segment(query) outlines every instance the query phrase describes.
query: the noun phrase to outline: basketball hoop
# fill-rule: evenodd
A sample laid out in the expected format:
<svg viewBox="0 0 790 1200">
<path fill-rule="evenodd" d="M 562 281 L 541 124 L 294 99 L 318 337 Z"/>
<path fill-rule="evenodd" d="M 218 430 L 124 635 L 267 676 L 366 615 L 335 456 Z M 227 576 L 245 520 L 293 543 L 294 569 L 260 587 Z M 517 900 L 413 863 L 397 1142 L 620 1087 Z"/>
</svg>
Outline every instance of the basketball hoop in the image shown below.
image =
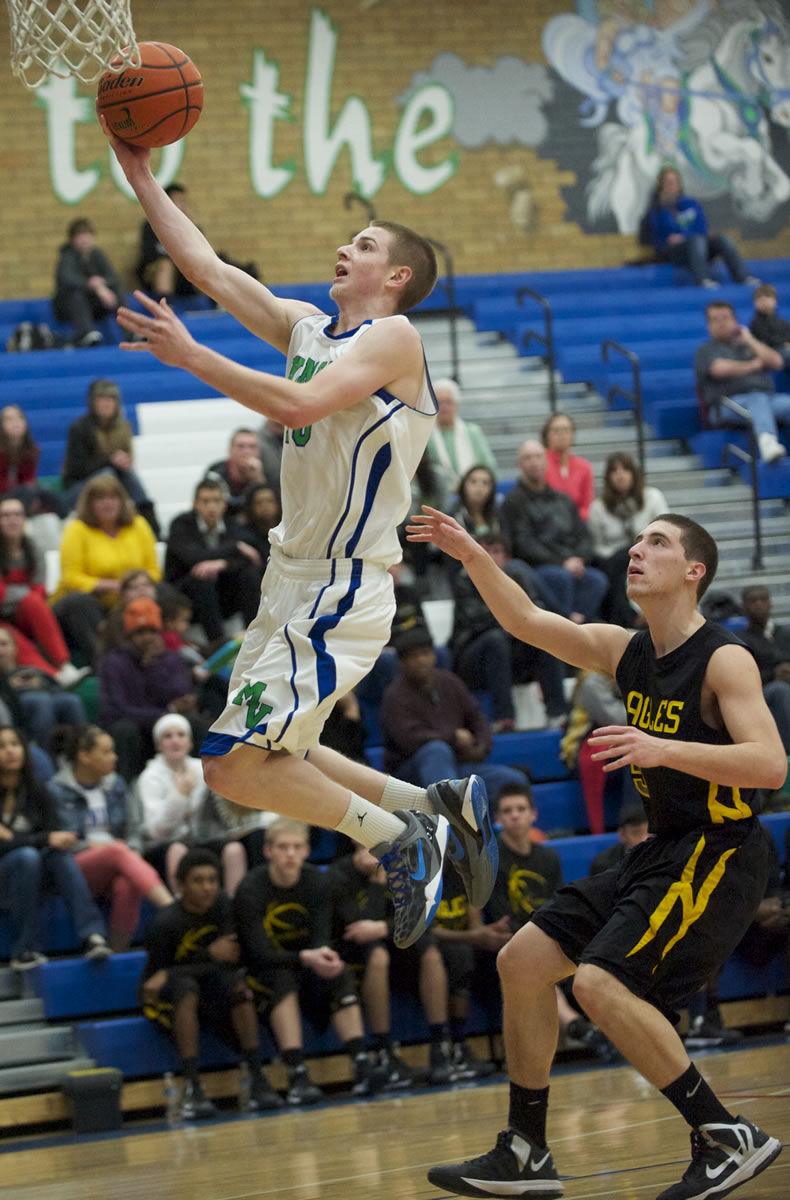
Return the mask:
<svg viewBox="0 0 790 1200">
<path fill-rule="evenodd" d="M 130 13 L 130 0 L 7 0 L 11 27 L 11 69 L 26 87 L 34 89 L 50 75 L 66 78 L 73 75 L 87 83 L 95 82 L 107 69 L 119 72 L 128 65 L 139 66 L 140 59 Z M 117 64 L 109 65 L 115 55 L 120 55 Z"/>
</svg>

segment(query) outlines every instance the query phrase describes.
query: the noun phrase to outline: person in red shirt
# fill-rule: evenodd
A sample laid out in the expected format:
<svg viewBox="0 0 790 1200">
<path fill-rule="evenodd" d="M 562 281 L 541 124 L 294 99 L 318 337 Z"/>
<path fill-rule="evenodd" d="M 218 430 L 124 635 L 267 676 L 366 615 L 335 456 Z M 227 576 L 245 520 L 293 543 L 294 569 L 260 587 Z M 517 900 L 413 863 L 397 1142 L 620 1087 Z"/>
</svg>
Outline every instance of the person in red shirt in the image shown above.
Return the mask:
<svg viewBox="0 0 790 1200">
<path fill-rule="evenodd" d="M 543 427 L 541 437 L 547 452 L 546 483 L 551 487 L 568 495 L 576 505 L 583 520 L 587 521 L 590 507 L 595 493 L 593 468 L 588 459 L 571 454 L 576 428 L 573 419 L 566 413 L 557 412 L 548 418 Z"/>
</svg>

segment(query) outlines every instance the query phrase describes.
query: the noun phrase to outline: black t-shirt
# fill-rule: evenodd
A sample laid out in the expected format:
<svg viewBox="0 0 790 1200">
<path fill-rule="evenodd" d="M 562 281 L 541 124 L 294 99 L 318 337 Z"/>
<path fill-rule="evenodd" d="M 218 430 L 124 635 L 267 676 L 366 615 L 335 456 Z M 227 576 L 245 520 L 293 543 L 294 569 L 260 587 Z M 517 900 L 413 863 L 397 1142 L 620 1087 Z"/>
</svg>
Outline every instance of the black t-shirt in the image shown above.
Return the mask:
<svg viewBox="0 0 790 1200">
<path fill-rule="evenodd" d="M 209 947 L 217 938 L 234 932 L 230 901 L 225 893 L 220 892 L 215 902 L 207 912 L 199 914 L 187 912 L 180 899 L 159 910 L 147 929 L 144 940 L 147 958 L 142 978 L 147 979 L 158 970 L 180 967 L 215 969 L 224 965 L 216 962 L 209 954 Z"/>
<path fill-rule="evenodd" d="M 234 894 L 233 915 L 242 951 L 242 960 L 252 972 L 284 965 L 299 965 L 299 951 L 329 945 L 329 926 L 325 874 L 309 862 L 303 866 L 300 878 L 292 888 L 278 887 L 271 879 L 268 865 L 264 864 L 247 873 Z"/>
<path fill-rule="evenodd" d="M 337 948 L 344 940 L 344 930 L 350 924 L 359 920 L 386 921 L 390 925 L 392 918 L 392 905 L 386 886 L 358 871 L 353 861 L 353 855 L 346 855 L 331 864 L 327 872 L 327 906 L 329 914 L 331 945 Z"/>
<path fill-rule="evenodd" d="M 554 849 L 538 844 L 532 844 L 528 854 L 521 854 L 511 850 L 500 835 L 499 840 L 499 866 L 492 894 L 486 907 L 486 918 L 492 923 L 507 915 L 514 931 L 530 919 L 535 910 L 543 906 L 564 883 L 560 858 Z"/>
<path fill-rule="evenodd" d="M 434 918 L 434 925 L 450 930 L 466 930 L 468 926 L 468 898 L 463 884 L 458 873 L 449 861 L 445 861 L 443 873 L 442 896 Z"/>
<path fill-rule="evenodd" d="M 714 729 L 703 720 L 701 709 L 702 687 L 710 657 L 722 645 L 743 645 L 740 639 L 718 626 L 706 621 L 692 636 L 670 653 L 657 659 L 649 631 L 643 629 L 633 636 L 620 660 L 616 674 L 616 679 L 625 703 L 629 724 L 653 736 L 722 746 L 733 744 L 728 731 Z M 706 826 L 748 821 L 756 810 L 756 792 L 750 788 L 731 788 L 667 767 L 641 768 L 631 765 L 632 779 L 644 802 L 650 832 L 659 835 L 673 835 Z"/>
</svg>

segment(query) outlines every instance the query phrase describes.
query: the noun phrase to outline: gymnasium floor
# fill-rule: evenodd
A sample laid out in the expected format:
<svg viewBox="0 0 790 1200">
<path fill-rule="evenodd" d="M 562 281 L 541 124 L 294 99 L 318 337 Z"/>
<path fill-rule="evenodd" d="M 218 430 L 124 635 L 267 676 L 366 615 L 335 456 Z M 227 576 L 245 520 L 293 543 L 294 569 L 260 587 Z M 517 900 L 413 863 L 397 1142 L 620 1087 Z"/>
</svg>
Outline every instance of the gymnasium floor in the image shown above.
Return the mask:
<svg viewBox="0 0 790 1200">
<path fill-rule="evenodd" d="M 40 1137 L 0 1146 L 0 1196 L 15 1200 L 255 1200 L 275 1197 L 284 1200 L 429 1200 L 443 1195 L 426 1181 L 428 1166 L 472 1156 L 490 1147 L 505 1120 L 507 1085 L 499 1076 L 495 1082 L 440 1091 L 431 1090 L 401 1098 L 335 1102 L 311 1110 L 242 1117 L 229 1113 L 212 1122 L 171 1131 L 158 1122 L 128 1124 L 118 1134 Z M 568 1200 L 650 1200 L 680 1178 L 688 1162 L 688 1128 L 665 1101 L 629 1067 L 583 1066 L 560 1070 L 552 1082 L 550 1141 Z M 746 1200 L 787 1200 L 790 1195 L 790 1043 L 774 1038 L 749 1038 L 744 1047 L 698 1055 L 695 1060 L 731 1110 L 748 1117 L 785 1142 L 785 1151 L 766 1172 L 734 1193 Z"/>
</svg>

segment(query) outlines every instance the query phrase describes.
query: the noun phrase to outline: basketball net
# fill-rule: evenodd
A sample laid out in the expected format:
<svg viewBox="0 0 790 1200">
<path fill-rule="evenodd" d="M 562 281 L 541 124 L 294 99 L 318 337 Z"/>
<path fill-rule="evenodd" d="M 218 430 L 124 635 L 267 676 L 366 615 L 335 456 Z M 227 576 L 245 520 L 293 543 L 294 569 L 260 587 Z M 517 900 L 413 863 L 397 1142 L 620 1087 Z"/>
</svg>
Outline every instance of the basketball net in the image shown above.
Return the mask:
<svg viewBox="0 0 790 1200">
<path fill-rule="evenodd" d="M 65 78 L 75 76 L 87 83 L 95 82 L 107 69 L 119 72 L 127 65 L 139 66 L 140 60 L 130 14 L 130 0 L 7 0 L 11 27 L 11 69 L 26 87 L 34 89 L 49 75 Z M 120 55 L 119 64 L 110 66 L 110 61 L 116 55 Z"/>
</svg>

